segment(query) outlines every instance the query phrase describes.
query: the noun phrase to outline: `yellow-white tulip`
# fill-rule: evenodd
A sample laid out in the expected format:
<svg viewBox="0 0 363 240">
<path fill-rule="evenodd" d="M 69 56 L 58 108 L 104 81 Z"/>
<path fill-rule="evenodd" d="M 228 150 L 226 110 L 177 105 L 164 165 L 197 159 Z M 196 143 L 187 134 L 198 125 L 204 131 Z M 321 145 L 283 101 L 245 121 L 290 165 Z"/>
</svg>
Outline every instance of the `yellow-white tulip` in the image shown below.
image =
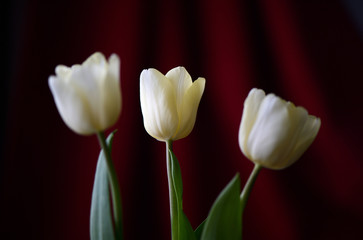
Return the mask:
<svg viewBox="0 0 363 240">
<path fill-rule="evenodd" d="M 107 61 L 103 54 L 96 52 L 80 65 L 75 65 L 68 67 L 62 65 L 58 65 L 55 70 L 56 76 L 49 76 L 49 86 L 53 95 L 57 108 L 62 118 L 68 127 L 77 133 L 83 135 L 90 135 L 104 130 L 113 125 L 117 120 L 120 114 L 121 108 L 120 75 L 120 62 L 119 58 L 116 54 L 112 54 Z"/>
<path fill-rule="evenodd" d="M 311 115 L 302 107 L 297 107 L 292 103 L 284 100 L 272 94 L 265 95 L 264 91 L 257 89 L 252 89 L 244 103 L 244 108 L 239 133 L 239 144 L 241 149 L 245 156 L 253 162 L 267 168 L 274 169 L 282 169 L 294 163 L 306 150 L 314 140 L 319 130 L 321 123 L 320 119 Z"/>
<path fill-rule="evenodd" d="M 165 76 L 156 69 L 151 69 L 143 70 L 140 76 L 140 94 L 141 108 L 144 120 L 144 125 L 147 132 L 153 137 L 161 141 L 177 140 L 186 137 L 190 133 L 194 126 L 198 107 L 205 87 L 205 78 L 199 78 L 193 82 L 190 76 L 184 67 L 176 67 L 168 72 Z"/>
</svg>

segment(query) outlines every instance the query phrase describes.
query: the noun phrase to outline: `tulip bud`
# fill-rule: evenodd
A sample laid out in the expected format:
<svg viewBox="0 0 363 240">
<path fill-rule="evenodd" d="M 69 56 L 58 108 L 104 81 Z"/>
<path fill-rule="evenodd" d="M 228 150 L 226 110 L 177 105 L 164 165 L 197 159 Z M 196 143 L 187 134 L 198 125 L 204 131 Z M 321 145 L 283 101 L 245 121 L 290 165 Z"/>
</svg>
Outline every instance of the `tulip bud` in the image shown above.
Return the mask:
<svg viewBox="0 0 363 240">
<path fill-rule="evenodd" d="M 319 130 L 321 123 L 320 119 L 311 115 L 302 107 L 295 107 L 293 103 L 284 100 L 272 94 L 265 95 L 264 91 L 257 89 L 252 89 L 245 101 L 242 119 L 239 131 L 239 144 L 241 149 L 245 156 L 253 162 L 267 168 L 274 169 L 283 169 L 294 163 L 308 148 L 315 138 Z"/>
<path fill-rule="evenodd" d="M 143 70 L 140 76 L 140 94 L 141 108 L 144 120 L 144 125 L 147 132 L 153 137 L 161 141 L 177 140 L 186 137 L 190 133 L 194 126 L 198 107 L 200 101 L 205 87 L 205 78 L 199 78 L 193 82 L 190 76 L 184 67 L 178 67 L 169 71 L 165 76 L 156 69 Z"/>
<path fill-rule="evenodd" d="M 55 70 L 56 76 L 49 76 L 49 86 L 53 95 L 55 103 L 62 118 L 68 127 L 77 133 L 83 135 L 90 135 L 104 130 L 113 125 L 117 120 L 120 114 L 121 108 L 120 75 L 120 62 L 119 58 L 116 54 L 112 54 L 107 62 L 103 54 L 97 52 L 92 55 L 81 65 L 74 65 L 70 68 L 62 65 L 58 65 Z"/>
</svg>

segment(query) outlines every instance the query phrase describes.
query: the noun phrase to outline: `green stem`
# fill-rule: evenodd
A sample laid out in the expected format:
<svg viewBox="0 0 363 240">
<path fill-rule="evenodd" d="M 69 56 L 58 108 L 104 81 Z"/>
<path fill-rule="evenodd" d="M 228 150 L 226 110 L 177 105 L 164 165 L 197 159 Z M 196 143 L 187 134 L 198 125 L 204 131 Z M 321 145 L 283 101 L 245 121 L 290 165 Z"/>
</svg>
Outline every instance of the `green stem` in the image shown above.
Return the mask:
<svg viewBox="0 0 363 240">
<path fill-rule="evenodd" d="M 171 230 L 172 240 L 177 240 L 177 232 L 178 234 L 177 225 L 177 202 L 175 193 L 173 185 L 171 162 L 169 150 L 172 151 L 172 142 L 173 141 L 170 140 L 166 141 L 166 152 L 167 170 L 168 182 L 169 192 L 170 212 L 171 226 Z"/>
<path fill-rule="evenodd" d="M 123 232 L 122 225 L 122 213 L 121 196 L 119 184 L 117 176 L 111 157 L 111 152 L 106 142 L 105 136 L 103 132 L 98 132 L 97 135 L 100 144 L 103 151 L 105 155 L 108 172 L 109 182 L 111 190 L 113 209 L 113 213 L 115 228 L 115 235 L 116 239 L 123 239 L 122 230 Z"/>
<path fill-rule="evenodd" d="M 260 171 L 262 167 L 258 164 L 255 164 L 255 165 L 248 179 L 240 196 L 240 198 L 242 213 L 243 214 L 247 201 L 251 192 L 253 186 L 256 180 L 257 176 Z"/>
</svg>

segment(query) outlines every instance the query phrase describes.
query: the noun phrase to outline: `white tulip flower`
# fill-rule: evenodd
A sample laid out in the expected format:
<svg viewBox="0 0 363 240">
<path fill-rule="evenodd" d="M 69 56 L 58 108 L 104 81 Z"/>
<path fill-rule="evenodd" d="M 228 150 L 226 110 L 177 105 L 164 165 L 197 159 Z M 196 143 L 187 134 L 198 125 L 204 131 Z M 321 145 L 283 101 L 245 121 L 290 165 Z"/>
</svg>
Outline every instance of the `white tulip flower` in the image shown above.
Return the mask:
<svg viewBox="0 0 363 240">
<path fill-rule="evenodd" d="M 319 130 L 321 123 L 320 119 L 314 116 L 308 114 L 307 110 L 302 107 L 297 107 L 292 103 L 284 100 L 272 94 L 265 95 L 264 91 L 257 89 L 252 89 L 245 101 L 241 124 L 239 131 L 239 144 L 241 149 L 245 156 L 253 162 L 267 168 L 274 169 L 282 169 L 287 167 L 294 163 L 308 148 L 315 138 Z"/>
<path fill-rule="evenodd" d="M 100 132 L 113 125 L 117 120 L 121 111 L 120 72 L 120 62 L 119 58 L 116 54 L 112 54 L 107 61 L 102 53 L 96 52 L 80 65 L 75 65 L 68 67 L 62 65 L 58 65 L 55 70 L 56 76 L 49 76 L 49 86 L 53 95 L 57 108 L 66 125 L 75 132 L 82 135 L 88 135 Z"/>
<path fill-rule="evenodd" d="M 176 67 L 168 72 L 165 76 L 156 69 L 143 70 L 140 76 L 140 94 L 141 108 L 143 116 L 145 129 L 151 136 L 161 141 L 171 141 L 180 139 L 186 137 L 190 133 L 194 126 L 198 107 L 205 87 L 205 78 L 199 78 L 193 82 L 190 76 L 184 67 Z"/>
</svg>

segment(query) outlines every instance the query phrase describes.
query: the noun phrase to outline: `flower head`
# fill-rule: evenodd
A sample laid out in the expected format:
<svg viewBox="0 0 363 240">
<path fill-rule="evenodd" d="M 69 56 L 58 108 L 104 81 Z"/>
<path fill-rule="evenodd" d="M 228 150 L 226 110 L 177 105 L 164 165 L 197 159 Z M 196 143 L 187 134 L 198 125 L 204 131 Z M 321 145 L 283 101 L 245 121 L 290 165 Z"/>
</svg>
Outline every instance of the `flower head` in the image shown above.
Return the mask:
<svg viewBox="0 0 363 240">
<path fill-rule="evenodd" d="M 284 100 L 272 94 L 265 95 L 264 91 L 257 89 L 252 89 L 245 101 L 243 113 L 239 133 L 239 144 L 242 151 L 246 157 L 255 163 L 267 168 L 274 169 L 282 169 L 294 163 L 306 150 L 314 140 L 319 130 L 321 123 L 320 119 L 311 115 L 302 107 L 297 107 L 292 103 Z"/>
<path fill-rule="evenodd" d="M 97 52 L 92 55 L 81 65 L 74 65 L 70 67 L 59 65 L 55 68 L 56 76 L 49 76 L 49 86 L 53 95 L 55 103 L 62 118 L 68 127 L 77 133 L 83 135 L 89 135 L 106 129 L 115 123 L 120 115 L 121 107 L 120 76 L 120 62 L 119 58 L 116 54 L 112 54 L 107 62 L 103 54 Z"/>
<path fill-rule="evenodd" d="M 169 71 L 165 76 L 156 69 L 151 69 L 143 70 L 140 76 L 140 94 L 141 108 L 143 116 L 145 129 L 151 136 L 161 141 L 176 140 L 186 137 L 190 133 L 194 126 L 198 107 L 205 87 L 205 78 L 199 78 L 193 82 L 190 76 L 184 67 L 178 67 Z"/>
</svg>

